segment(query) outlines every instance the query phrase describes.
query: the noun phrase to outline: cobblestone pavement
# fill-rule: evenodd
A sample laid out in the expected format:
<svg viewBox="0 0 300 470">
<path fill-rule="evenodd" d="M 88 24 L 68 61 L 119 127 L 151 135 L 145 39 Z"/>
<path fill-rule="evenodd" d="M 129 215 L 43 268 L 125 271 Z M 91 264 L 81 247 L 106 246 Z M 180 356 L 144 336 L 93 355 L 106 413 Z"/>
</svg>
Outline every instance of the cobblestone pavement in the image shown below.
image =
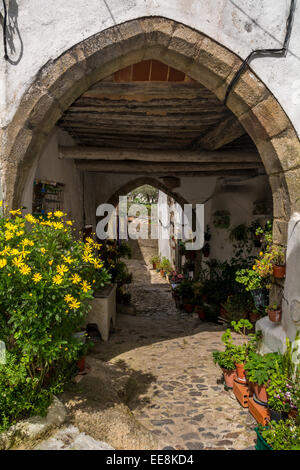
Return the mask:
<svg viewBox="0 0 300 470">
<path fill-rule="evenodd" d="M 161 278 L 160 274 L 150 268 L 149 260 L 155 249 L 154 241 L 144 242 L 134 249 L 134 258 L 128 262 L 129 269 L 133 272 L 134 279 L 131 287 L 132 301 L 136 308 L 137 316 L 119 315 L 117 329 L 108 342 L 98 345 L 93 355 L 100 359 L 119 366 L 132 373 L 132 381 L 127 399 L 127 404 L 136 418 L 147 428 L 157 435 L 160 449 L 166 448 L 185 449 L 245 449 L 253 446 L 255 437 L 255 421 L 248 412 L 239 405 L 232 393 L 224 390 L 221 371 L 212 361 L 212 351 L 222 348 L 221 337 L 223 326 L 202 322 L 194 315 L 184 314 L 176 310 L 167 281 Z"/>
</svg>

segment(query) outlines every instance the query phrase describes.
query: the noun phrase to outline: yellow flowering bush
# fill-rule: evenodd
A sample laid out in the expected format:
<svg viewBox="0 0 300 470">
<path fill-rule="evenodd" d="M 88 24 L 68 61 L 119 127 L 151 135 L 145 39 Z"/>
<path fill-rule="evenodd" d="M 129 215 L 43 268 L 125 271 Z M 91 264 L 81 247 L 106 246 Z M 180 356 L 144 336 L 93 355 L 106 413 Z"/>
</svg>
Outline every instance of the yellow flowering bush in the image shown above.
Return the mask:
<svg viewBox="0 0 300 470">
<path fill-rule="evenodd" d="M 0 340 L 4 341 L 10 360 L 8 365 L 0 365 L 0 427 L 14 419 L 27 413 L 40 412 L 48 406 L 51 394 L 65 374 L 63 370 L 77 359 L 82 347 L 74 335 L 83 325 L 93 291 L 109 282 L 110 278 L 97 253 L 100 246 L 90 238 L 84 243 L 73 238 L 72 222 L 65 219 L 65 215 L 60 210 L 39 219 L 30 214 L 22 216 L 20 210 L 10 211 L 9 217 L 0 217 Z M 19 382 L 9 368 L 9 364 L 13 364 L 16 371 L 21 369 Z M 18 397 L 25 395 L 29 397 L 27 402 L 20 407 Z"/>
</svg>

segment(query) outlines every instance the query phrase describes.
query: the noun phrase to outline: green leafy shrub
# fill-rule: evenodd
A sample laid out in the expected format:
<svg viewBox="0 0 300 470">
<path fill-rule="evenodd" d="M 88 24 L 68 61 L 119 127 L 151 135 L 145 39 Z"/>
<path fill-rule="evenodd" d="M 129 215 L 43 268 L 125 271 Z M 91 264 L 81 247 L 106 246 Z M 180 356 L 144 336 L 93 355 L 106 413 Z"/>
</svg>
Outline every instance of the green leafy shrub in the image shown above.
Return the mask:
<svg viewBox="0 0 300 470">
<path fill-rule="evenodd" d="M 282 420 L 277 423 L 273 421 L 266 427 L 259 426 L 259 431 L 264 440 L 271 446 L 273 450 L 300 450 L 300 427 L 296 425 L 293 420 L 288 420 L 284 421 Z"/>
<path fill-rule="evenodd" d="M 256 383 L 260 385 L 268 384 L 267 383 L 271 377 L 276 371 L 282 373 L 280 368 L 281 364 L 281 355 L 277 353 L 270 353 L 263 355 L 258 354 L 253 351 L 249 353 L 248 359 L 245 365 L 245 369 L 247 372 L 247 377 L 249 382 Z"/>
<path fill-rule="evenodd" d="M 21 210 L 10 211 L 10 217 L 0 217 L 0 339 L 6 344 L 8 363 L 1 366 L 0 389 L 5 391 L 0 401 L 0 426 L 7 426 L 12 419 L 46 409 L 53 391 L 59 389 L 66 378 L 65 367 L 76 361 L 81 353 L 82 346 L 73 335 L 82 328 L 89 305 L 89 300 L 93 298 L 93 292 L 108 282 L 110 278 L 97 254 L 99 247 L 90 237 L 85 243 L 74 240 L 71 221 L 64 221 L 64 215 L 60 210 L 39 219 L 30 214 L 21 217 Z"/>
</svg>

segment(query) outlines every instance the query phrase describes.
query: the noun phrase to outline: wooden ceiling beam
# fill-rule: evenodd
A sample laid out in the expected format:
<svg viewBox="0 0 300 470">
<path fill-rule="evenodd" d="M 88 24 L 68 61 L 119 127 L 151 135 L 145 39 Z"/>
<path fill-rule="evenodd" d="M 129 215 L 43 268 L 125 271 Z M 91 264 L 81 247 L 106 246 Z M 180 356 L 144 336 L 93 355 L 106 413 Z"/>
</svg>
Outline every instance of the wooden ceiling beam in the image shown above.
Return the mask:
<svg viewBox="0 0 300 470">
<path fill-rule="evenodd" d="M 78 168 L 86 171 L 93 171 L 109 173 L 136 174 L 166 174 L 166 175 L 178 173 L 208 172 L 220 172 L 228 170 L 250 170 L 262 168 L 262 163 L 258 162 L 254 162 L 246 163 L 242 162 L 230 163 L 201 163 L 191 162 L 187 163 L 169 162 L 163 162 L 131 161 L 127 161 L 91 160 L 76 160 L 75 163 Z"/>
<path fill-rule="evenodd" d="M 201 164 L 208 163 L 212 164 L 221 163 L 234 163 L 239 164 L 252 163 L 262 165 L 260 157 L 258 153 L 255 149 L 247 150 L 234 149 L 225 151 L 205 151 L 201 150 L 197 151 L 173 150 L 156 150 L 130 149 L 106 148 L 83 146 L 59 146 L 59 155 L 61 159 L 65 159 L 97 161 L 97 160 L 111 162 L 138 161 L 146 163 L 152 163 L 156 162 L 167 163 L 194 163 Z"/>
<path fill-rule="evenodd" d="M 205 133 L 205 135 L 198 139 L 195 145 L 198 147 L 209 150 L 216 150 L 233 141 L 237 139 L 246 133 L 244 129 L 235 116 L 230 116 L 219 123 L 215 125 Z"/>
</svg>

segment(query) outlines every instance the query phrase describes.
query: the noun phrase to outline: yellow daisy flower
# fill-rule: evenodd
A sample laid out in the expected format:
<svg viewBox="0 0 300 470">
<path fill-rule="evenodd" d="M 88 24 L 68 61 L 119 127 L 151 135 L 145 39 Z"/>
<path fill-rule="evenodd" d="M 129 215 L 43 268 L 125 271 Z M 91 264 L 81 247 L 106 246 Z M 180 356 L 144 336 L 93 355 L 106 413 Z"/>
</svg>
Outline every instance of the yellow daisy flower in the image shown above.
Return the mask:
<svg viewBox="0 0 300 470">
<path fill-rule="evenodd" d="M 31 268 L 27 265 L 22 266 L 20 267 L 20 271 L 22 275 L 26 275 L 30 274 L 31 270 Z"/>
<path fill-rule="evenodd" d="M 69 269 L 66 265 L 62 264 L 63 265 L 59 265 L 56 267 L 56 271 L 57 271 L 59 275 L 63 276 L 64 274 L 65 273 L 69 271 Z"/>
<path fill-rule="evenodd" d="M 81 281 L 81 277 L 76 273 L 72 275 L 70 279 L 71 279 L 73 284 L 79 284 Z"/>
<path fill-rule="evenodd" d="M 63 281 L 63 277 L 60 275 L 58 274 L 54 276 L 53 279 L 53 283 L 57 285 L 61 284 Z"/>
<path fill-rule="evenodd" d="M 36 283 L 40 282 L 42 279 L 42 275 L 39 273 L 35 273 L 33 276 L 33 281 Z"/>
<path fill-rule="evenodd" d="M 1 269 L 7 265 L 7 260 L 3 258 L 1 259 L 0 260 L 0 267 Z"/>
<path fill-rule="evenodd" d="M 64 215 L 62 211 L 56 211 L 55 213 L 54 211 L 54 216 L 58 218 L 64 217 L 62 216 Z"/>
<path fill-rule="evenodd" d="M 85 293 L 89 291 L 90 289 L 91 291 L 91 286 L 88 282 L 84 280 L 81 285 L 82 285 L 82 291 Z"/>
</svg>

